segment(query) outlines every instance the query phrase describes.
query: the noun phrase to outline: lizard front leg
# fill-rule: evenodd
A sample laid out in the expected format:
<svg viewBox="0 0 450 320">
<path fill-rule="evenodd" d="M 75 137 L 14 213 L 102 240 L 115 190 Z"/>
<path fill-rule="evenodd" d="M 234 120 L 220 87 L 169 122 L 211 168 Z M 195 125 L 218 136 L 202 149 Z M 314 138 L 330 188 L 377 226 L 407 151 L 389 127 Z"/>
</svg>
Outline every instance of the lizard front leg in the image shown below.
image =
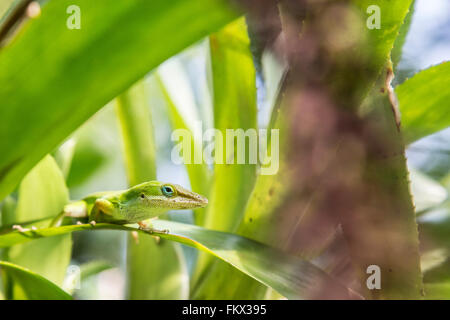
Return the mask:
<svg viewBox="0 0 450 320">
<path fill-rule="evenodd" d="M 146 223 L 144 221 L 140 221 L 139 223 L 138 221 L 139 229 L 146 231 L 148 231 L 154 233 L 161 233 L 165 234 L 169 232 L 169 230 L 165 229 L 162 230 L 154 229 Z M 157 217 L 154 217 L 149 220 L 152 220 L 157 219 Z"/>
<path fill-rule="evenodd" d="M 93 227 L 98 222 L 102 222 L 102 215 L 112 215 L 113 211 L 114 211 L 114 207 L 113 203 L 105 199 L 101 198 L 98 199 L 97 198 L 92 209 L 89 216 L 89 222 Z"/>
<path fill-rule="evenodd" d="M 151 233 L 162 234 L 166 234 L 170 231 L 166 229 L 161 230 L 153 229 L 153 228 L 148 226 L 144 221 L 140 221 L 139 223 L 138 221 L 139 229 Z M 161 242 L 160 241 L 160 237 L 155 235 L 153 236 L 157 243 Z M 138 244 L 138 238 L 136 233 L 133 237 Z M 157 218 L 158 217 L 155 217 L 150 220 L 153 220 Z"/>
<path fill-rule="evenodd" d="M 153 233 L 168 233 L 168 230 L 157 230 L 150 227 L 143 221 L 139 221 L 141 222 L 138 222 L 139 228 L 140 230 L 147 231 Z M 132 231 L 131 234 L 134 240 L 136 245 L 140 244 L 139 243 L 139 236 L 137 231 Z M 152 234 L 152 236 L 156 241 L 158 244 L 160 241 L 160 237 L 158 236 L 153 236 Z M 158 218 L 156 217 L 154 218 L 152 218 L 152 220 Z"/>
</svg>

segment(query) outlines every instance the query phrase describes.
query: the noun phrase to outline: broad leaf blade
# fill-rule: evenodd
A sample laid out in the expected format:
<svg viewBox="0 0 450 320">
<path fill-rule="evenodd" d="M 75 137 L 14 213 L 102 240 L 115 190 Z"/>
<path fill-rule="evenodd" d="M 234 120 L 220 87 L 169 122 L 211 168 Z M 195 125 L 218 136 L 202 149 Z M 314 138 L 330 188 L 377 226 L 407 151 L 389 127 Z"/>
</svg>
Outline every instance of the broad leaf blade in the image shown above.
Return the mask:
<svg viewBox="0 0 450 320">
<path fill-rule="evenodd" d="M 402 125 L 405 137 L 408 144 L 428 135 L 435 133 L 450 126 L 450 115 L 449 111 L 450 93 L 450 62 L 446 62 L 420 72 L 413 77 L 402 84 L 397 86 L 395 90 L 399 100 L 402 117 Z"/>
<path fill-rule="evenodd" d="M 0 199 L 4 198 L 14 188 L 29 169 L 81 124 L 109 101 L 166 59 L 235 18 L 237 13 L 221 0 L 128 1 L 88 0 L 62 0 L 48 2 L 42 9 L 41 17 L 28 22 L 8 46 L 0 50 L 0 100 L 2 104 L 0 111 L 0 149 L 3 155 L 0 160 Z M 82 16 L 81 30 L 66 29 L 66 8 L 70 5 L 78 5 L 81 9 Z"/>
</svg>

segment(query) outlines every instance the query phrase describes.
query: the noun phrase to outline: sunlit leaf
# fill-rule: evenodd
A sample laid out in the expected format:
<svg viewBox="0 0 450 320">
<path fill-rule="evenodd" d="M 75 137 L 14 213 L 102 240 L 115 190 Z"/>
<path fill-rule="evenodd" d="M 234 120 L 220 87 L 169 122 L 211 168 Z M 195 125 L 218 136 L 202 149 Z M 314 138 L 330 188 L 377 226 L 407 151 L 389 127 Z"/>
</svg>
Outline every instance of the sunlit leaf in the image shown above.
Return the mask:
<svg viewBox="0 0 450 320">
<path fill-rule="evenodd" d="M 448 111 L 448 104 L 450 100 L 450 66 L 450 62 L 446 62 L 420 72 L 400 85 L 395 89 L 400 104 L 400 108 L 402 116 L 402 127 L 408 144 L 423 137 L 434 133 L 450 126 L 450 114 Z"/>
<path fill-rule="evenodd" d="M 0 199 L 4 198 L 18 183 L 23 176 L 46 154 L 52 151 L 60 142 L 104 105 L 166 59 L 235 18 L 238 14 L 222 0 L 157 0 L 153 1 L 61 0 L 47 2 L 43 7 L 40 17 L 28 21 L 19 32 L 16 38 L 0 51 L 0 100 L 2 104 L 0 111 L 0 148 L 2 156 L 0 160 Z M 81 10 L 81 29 L 70 29 L 65 26 L 69 15 L 64 13 L 69 5 L 78 5 Z"/>
</svg>

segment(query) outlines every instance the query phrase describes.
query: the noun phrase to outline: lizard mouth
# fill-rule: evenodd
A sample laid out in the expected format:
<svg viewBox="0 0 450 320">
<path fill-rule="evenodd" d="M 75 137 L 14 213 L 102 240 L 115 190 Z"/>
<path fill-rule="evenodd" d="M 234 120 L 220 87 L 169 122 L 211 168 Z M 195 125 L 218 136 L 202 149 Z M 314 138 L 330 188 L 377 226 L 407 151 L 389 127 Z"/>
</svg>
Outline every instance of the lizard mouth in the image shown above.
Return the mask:
<svg viewBox="0 0 450 320">
<path fill-rule="evenodd" d="M 194 192 L 192 192 L 181 187 L 182 186 L 177 186 L 177 189 L 178 195 L 175 200 L 176 204 L 180 206 L 180 209 L 189 209 L 203 207 L 207 206 L 208 202 L 207 198 L 201 195 Z"/>
<path fill-rule="evenodd" d="M 182 196 L 175 200 L 180 209 L 189 209 L 202 207 L 206 207 L 208 203 L 208 202 L 207 198 L 197 194 L 194 195 L 196 196 L 190 197 Z"/>
</svg>

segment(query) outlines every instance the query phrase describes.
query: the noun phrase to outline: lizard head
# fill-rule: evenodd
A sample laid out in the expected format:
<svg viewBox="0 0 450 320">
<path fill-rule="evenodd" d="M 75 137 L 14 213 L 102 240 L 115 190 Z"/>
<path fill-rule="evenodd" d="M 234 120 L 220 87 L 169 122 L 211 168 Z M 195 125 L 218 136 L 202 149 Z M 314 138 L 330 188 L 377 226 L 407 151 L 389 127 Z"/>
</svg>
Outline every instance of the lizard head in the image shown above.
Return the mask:
<svg viewBox="0 0 450 320">
<path fill-rule="evenodd" d="M 171 210 L 190 209 L 204 207 L 208 204 L 208 200 L 204 197 L 194 192 L 188 190 L 178 185 L 169 183 L 165 183 L 157 181 L 150 181 L 135 186 L 129 189 L 124 195 L 124 197 L 136 203 L 140 203 L 144 206 L 146 206 L 164 211 Z"/>
</svg>

